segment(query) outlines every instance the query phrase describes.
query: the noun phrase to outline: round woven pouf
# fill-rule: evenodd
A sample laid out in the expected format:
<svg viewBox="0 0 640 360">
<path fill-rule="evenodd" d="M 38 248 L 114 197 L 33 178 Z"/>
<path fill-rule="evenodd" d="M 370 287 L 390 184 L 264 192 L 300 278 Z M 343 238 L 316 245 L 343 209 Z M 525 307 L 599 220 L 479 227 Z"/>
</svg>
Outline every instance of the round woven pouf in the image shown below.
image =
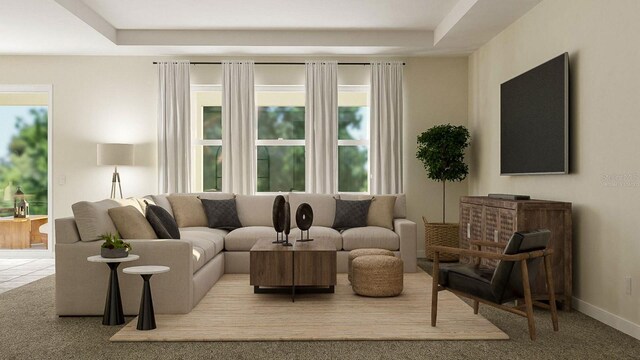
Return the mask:
<svg viewBox="0 0 640 360">
<path fill-rule="evenodd" d="M 354 259 L 360 256 L 373 255 L 395 256 L 393 252 L 389 250 L 373 248 L 365 248 L 359 249 L 351 250 L 348 257 L 348 279 L 350 283 L 352 280 L 352 263 Z"/>
<path fill-rule="evenodd" d="M 355 293 L 359 295 L 373 297 L 386 297 L 397 296 L 401 294 L 403 289 L 403 261 L 399 258 L 381 255 L 366 255 L 355 258 L 352 263 L 352 287 Z"/>
</svg>

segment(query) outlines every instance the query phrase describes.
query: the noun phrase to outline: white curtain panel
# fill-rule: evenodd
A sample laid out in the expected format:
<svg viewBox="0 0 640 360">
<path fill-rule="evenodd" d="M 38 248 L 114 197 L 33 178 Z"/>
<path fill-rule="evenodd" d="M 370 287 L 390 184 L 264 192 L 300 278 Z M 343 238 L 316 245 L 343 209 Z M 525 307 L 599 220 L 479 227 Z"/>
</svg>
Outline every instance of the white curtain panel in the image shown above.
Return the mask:
<svg viewBox="0 0 640 360">
<path fill-rule="evenodd" d="M 223 169 L 222 176 L 223 191 L 239 194 L 251 194 L 255 192 L 255 163 L 256 115 L 254 80 L 254 61 L 223 61 L 223 68 L 222 144 Z"/>
<path fill-rule="evenodd" d="M 306 63 L 306 74 L 305 78 L 306 100 L 305 116 L 306 130 L 306 190 L 311 193 L 330 194 L 337 192 L 337 149 L 338 137 L 337 133 L 338 109 L 337 61 L 312 61 Z"/>
<path fill-rule="evenodd" d="M 394 194 L 403 192 L 402 165 L 403 104 L 403 66 L 401 62 L 373 62 L 371 66 L 370 124 L 371 131 L 370 165 L 372 177 L 370 189 L 372 194 Z"/>
<path fill-rule="evenodd" d="M 158 154 L 159 176 L 159 193 L 190 192 L 191 140 L 190 101 L 190 61 L 157 62 L 158 74 Z"/>
</svg>

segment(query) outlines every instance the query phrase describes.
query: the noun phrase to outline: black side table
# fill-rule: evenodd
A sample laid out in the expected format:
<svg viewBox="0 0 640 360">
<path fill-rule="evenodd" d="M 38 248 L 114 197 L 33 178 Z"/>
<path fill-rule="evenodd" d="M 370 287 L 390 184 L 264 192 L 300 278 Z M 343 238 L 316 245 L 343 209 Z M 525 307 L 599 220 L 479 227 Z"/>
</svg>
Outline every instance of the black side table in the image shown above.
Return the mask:
<svg viewBox="0 0 640 360">
<path fill-rule="evenodd" d="M 120 263 L 134 261 L 139 259 L 138 255 L 129 254 L 127 257 L 121 258 L 105 258 L 99 255 L 87 257 L 88 262 L 107 263 L 110 269 L 110 274 L 102 324 L 105 325 L 120 325 L 124 323 L 124 318 L 118 280 L 117 269 Z"/>
<path fill-rule="evenodd" d="M 142 266 L 130 267 L 123 269 L 123 272 L 127 274 L 139 274 L 143 279 L 143 288 L 142 295 L 138 317 L 137 330 L 152 330 L 156 328 L 155 318 L 150 284 L 149 280 L 153 274 L 158 274 L 167 272 L 171 269 L 166 266 L 156 266 L 150 265 L 148 266 Z"/>
</svg>

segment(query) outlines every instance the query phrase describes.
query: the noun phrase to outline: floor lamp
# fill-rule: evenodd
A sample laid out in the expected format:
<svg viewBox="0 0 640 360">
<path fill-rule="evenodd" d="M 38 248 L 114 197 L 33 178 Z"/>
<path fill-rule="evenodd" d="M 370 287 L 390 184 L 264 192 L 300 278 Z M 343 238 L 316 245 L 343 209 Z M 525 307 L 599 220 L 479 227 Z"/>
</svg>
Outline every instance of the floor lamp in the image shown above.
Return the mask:
<svg viewBox="0 0 640 360">
<path fill-rule="evenodd" d="M 112 184 L 110 198 L 116 198 L 117 189 L 119 192 L 120 198 L 123 198 L 119 173 L 118 172 L 117 165 L 125 166 L 134 164 L 134 145 L 130 144 L 97 144 L 97 165 L 114 165 L 115 167 L 112 177 Z"/>
</svg>

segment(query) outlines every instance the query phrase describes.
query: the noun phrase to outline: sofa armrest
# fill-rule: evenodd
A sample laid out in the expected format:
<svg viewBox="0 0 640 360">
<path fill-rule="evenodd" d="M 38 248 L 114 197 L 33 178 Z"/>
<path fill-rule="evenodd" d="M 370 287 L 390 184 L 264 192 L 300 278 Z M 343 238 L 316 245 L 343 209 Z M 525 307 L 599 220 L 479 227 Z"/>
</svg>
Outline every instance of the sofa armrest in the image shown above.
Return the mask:
<svg viewBox="0 0 640 360">
<path fill-rule="evenodd" d="M 404 272 L 416 272 L 417 264 L 417 226 L 415 222 L 402 218 L 394 219 L 394 231 L 399 235 L 400 241 L 400 255 L 404 263 Z"/>
<path fill-rule="evenodd" d="M 152 277 L 152 291 L 156 313 L 188 313 L 193 307 L 193 276 L 192 245 L 188 242 L 177 240 L 126 240 L 132 244 L 132 253 L 140 256 L 139 260 L 123 263 L 118 268 L 120 288 L 124 313 L 128 315 L 136 315 L 138 311 L 142 284 L 140 277 L 121 273 L 122 269 L 130 266 L 153 265 L 163 265 L 171 267 L 171 271 Z M 55 250 L 56 264 L 56 314 L 61 315 L 99 315 L 103 313 L 109 274 L 109 268 L 104 264 L 88 262 L 86 257 L 99 254 L 102 241 L 78 242 L 72 244 L 58 243 Z"/>
</svg>

